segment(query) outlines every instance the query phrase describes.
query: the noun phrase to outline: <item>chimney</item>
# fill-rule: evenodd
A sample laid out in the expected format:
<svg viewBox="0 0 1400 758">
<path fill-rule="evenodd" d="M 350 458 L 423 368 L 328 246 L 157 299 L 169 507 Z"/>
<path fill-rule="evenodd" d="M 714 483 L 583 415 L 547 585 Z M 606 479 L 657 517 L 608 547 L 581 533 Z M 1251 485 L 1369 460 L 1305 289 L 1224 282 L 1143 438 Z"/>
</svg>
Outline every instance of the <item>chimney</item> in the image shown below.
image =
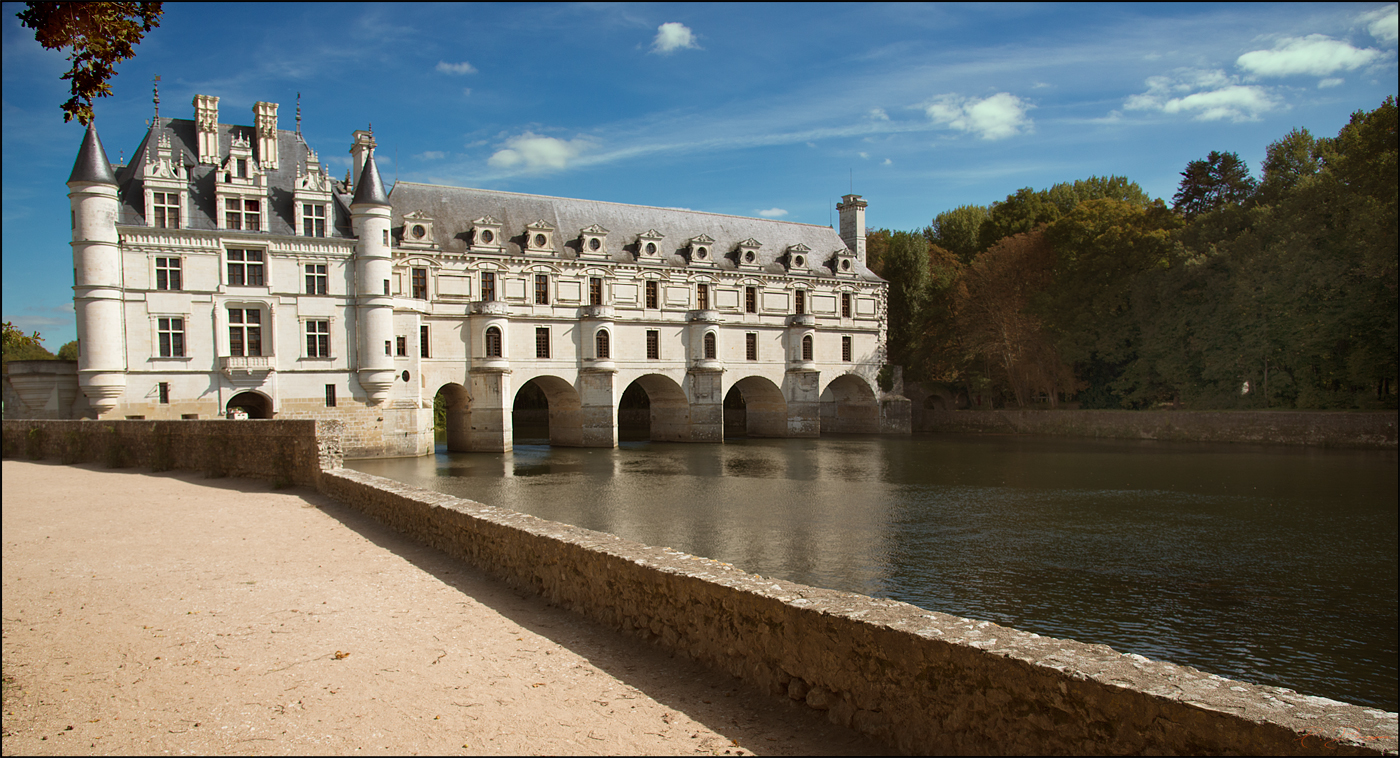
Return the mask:
<svg viewBox="0 0 1400 758">
<path fill-rule="evenodd" d="M 261 168 L 265 170 L 276 170 L 279 166 L 279 159 L 277 117 L 278 103 L 260 102 L 253 104 L 257 137 L 256 148 L 256 156 Z"/>
<path fill-rule="evenodd" d="M 850 250 L 854 252 L 858 262 L 866 264 L 866 241 L 865 210 L 868 205 L 859 195 L 849 194 L 842 197 L 842 202 L 835 207 L 839 213 L 840 229 L 840 236 Z"/>
<path fill-rule="evenodd" d="M 193 100 L 197 133 L 198 163 L 217 165 L 220 159 L 218 144 L 218 97 L 196 94 Z"/>
<path fill-rule="evenodd" d="M 353 173 L 354 181 L 358 182 L 363 173 L 365 163 L 376 144 L 371 131 L 357 130 L 353 134 L 353 142 L 350 151 L 353 157 Z"/>
</svg>

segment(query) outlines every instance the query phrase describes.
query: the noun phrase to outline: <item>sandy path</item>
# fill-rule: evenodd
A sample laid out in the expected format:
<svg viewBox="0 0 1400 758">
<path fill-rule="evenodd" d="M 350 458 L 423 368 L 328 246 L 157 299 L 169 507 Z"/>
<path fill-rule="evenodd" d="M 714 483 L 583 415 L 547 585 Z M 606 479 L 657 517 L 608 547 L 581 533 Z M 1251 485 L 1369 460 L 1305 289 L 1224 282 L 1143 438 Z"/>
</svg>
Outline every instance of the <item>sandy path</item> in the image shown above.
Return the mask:
<svg viewBox="0 0 1400 758">
<path fill-rule="evenodd" d="M 821 719 L 819 715 L 517 592 L 395 534 L 309 489 L 272 490 L 265 483 L 4 460 L 3 465 L 3 572 L 4 754 L 166 753 L 277 754 L 421 753 L 512 754 L 870 754 L 884 749 Z"/>
</svg>

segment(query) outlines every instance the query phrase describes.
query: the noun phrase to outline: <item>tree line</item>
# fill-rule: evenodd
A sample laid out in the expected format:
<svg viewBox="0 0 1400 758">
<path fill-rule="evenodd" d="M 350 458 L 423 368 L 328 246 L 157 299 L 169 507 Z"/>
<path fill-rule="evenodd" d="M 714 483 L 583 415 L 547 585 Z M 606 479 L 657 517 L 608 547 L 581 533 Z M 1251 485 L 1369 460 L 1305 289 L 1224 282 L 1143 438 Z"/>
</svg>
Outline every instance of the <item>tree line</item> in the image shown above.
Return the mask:
<svg viewBox="0 0 1400 758">
<path fill-rule="evenodd" d="M 1397 361 L 1397 123 L 1394 97 L 1372 111 L 1358 111 L 1333 139 L 1295 129 L 1268 146 L 1260 181 L 1235 153 L 1214 152 L 1187 165 L 1171 207 L 1122 176 L 1092 177 L 1039 190 L 1022 189 L 989 206 L 966 205 L 941 213 L 920 231 L 873 230 L 866 240 L 870 267 L 890 282 L 888 362 L 904 366 L 907 380 L 920 381 L 983 407 L 1055 406 L 1072 401 L 1084 408 L 1396 408 Z"/>
</svg>

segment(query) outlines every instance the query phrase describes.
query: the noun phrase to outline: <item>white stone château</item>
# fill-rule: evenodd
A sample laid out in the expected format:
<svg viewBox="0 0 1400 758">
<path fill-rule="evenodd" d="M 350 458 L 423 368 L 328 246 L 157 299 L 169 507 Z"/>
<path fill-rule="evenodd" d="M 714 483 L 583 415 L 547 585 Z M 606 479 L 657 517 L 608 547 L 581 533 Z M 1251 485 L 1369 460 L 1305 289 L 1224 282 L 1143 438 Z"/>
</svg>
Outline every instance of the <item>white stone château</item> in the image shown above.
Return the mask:
<svg viewBox="0 0 1400 758">
<path fill-rule="evenodd" d="M 743 431 L 755 436 L 812 436 L 834 432 L 908 432 L 908 401 L 881 392 L 876 377 L 884 362 L 887 284 L 865 266 L 865 200 L 848 194 L 840 205 L 840 234 L 828 227 L 663 208 L 401 182 L 386 194 L 376 165 L 372 132 L 354 131 L 347 180 L 334 180 L 298 132 L 279 130 L 276 103 L 256 103 L 253 127 L 220 123 L 218 97 L 197 95 L 194 120 L 156 118 L 129 165 L 112 168 L 90 125 L 70 179 L 79 357 L 71 415 L 105 419 L 217 418 L 238 407 L 254 418 L 325 418 L 345 421 L 347 455 L 427 455 L 433 448 L 433 401 L 440 393 L 447 407 L 447 442 L 452 450 L 505 451 L 512 447 L 512 412 L 519 392 L 532 382 L 546 399 L 551 444 L 610 447 L 617 444 L 620 404 L 629 387 L 641 388 L 652 440 L 718 442 L 724 438 L 726 406 Z"/>
</svg>

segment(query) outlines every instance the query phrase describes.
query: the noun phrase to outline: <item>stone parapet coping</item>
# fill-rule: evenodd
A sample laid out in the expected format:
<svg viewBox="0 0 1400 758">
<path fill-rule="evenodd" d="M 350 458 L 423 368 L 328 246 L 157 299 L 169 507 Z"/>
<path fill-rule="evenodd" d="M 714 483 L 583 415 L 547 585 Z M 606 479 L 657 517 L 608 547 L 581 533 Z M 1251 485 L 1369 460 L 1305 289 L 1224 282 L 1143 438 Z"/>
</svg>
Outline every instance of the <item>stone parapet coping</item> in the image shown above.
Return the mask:
<svg viewBox="0 0 1400 758">
<path fill-rule="evenodd" d="M 1041 636 L 994 624 L 928 611 L 907 604 L 750 575 L 727 564 L 417 488 L 364 473 L 344 469 L 321 472 L 320 490 L 385 524 L 505 580 L 594 619 L 708 663 L 749 682 L 827 712 L 829 718 L 911 753 L 1104 754 L 1123 753 L 1309 755 L 1396 754 L 1397 714 L 1300 694 L 1288 689 L 1249 684 L 1096 645 Z"/>
</svg>

